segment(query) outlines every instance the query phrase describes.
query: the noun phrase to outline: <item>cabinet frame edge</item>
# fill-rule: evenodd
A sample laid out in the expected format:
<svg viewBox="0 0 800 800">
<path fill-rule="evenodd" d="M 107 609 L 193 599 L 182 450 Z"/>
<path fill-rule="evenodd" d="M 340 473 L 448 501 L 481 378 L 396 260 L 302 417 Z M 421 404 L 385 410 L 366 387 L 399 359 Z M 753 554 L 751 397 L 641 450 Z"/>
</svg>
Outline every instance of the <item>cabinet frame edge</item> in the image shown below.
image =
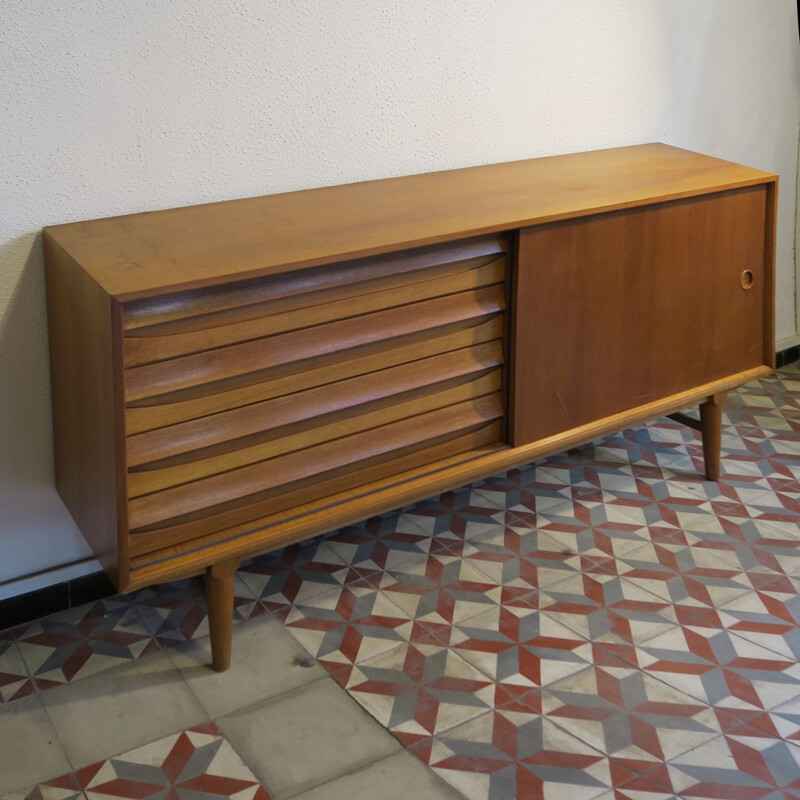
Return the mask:
<svg viewBox="0 0 800 800">
<path fill-rule="evenodd" d="M 125 472 L 121 449 L 125 441 L 123 396 L 121 392 L 121 318 L 119 306 L 45 229 L 43 233 L 54 449 L 55 484 L 64 504 L 114 586 L 122 592 L 129 587 L 129 567 L 125 513 Z"/>
</svg>

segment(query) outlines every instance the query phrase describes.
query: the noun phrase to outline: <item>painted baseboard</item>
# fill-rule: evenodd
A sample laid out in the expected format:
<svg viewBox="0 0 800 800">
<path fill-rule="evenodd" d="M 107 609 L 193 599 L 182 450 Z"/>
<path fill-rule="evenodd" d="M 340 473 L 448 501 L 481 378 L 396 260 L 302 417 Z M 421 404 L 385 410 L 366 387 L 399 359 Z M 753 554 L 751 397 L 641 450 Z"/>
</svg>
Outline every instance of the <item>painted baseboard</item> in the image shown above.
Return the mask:
<svg viewBox="0 0 800 800">
<path fill-rule="evenodd" d="M 60 582 L 15 596 L 0 600 L 0 630 L 13 627 L 42 617 L 104 598 L 117 592 L 107 577 L 103 572 L 93 572 L 90 574 Z"/>
<path fill-rule="evenodd" d="M 799 334 L 785 338 L 777 342 L 776 343 L 776 352 L 779 356 L 784 351 L 785 351 L 800 345 L 800 334 Z"/>
<path fill-rule="evenodd" d="M 5 599 L 25 594 L 41 589 L 45 589 L 56 584 L 64 583 L 102 571 L 99 563 L 93 556 L 43 570 L 5 581 L 0 582 L 0 604 Z"/>
<path fill-rule="evenodd" d="M 780 368 L 794 363 L 800 359 L 800 337 L 797 337 L 799 342 L 794 345 L 780 350 L 776 353 L 776 367 Z"/>
</svg>

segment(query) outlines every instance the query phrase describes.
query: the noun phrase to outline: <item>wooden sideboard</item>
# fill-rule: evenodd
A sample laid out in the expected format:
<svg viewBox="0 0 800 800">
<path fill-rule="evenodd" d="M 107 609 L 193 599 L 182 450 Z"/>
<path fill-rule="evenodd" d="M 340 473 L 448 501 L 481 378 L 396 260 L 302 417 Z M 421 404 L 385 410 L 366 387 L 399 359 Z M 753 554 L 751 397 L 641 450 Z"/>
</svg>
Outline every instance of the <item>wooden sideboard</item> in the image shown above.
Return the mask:
<svg viewBox="0 0 800 800">
<path fill-rule="evenodd" d="M 55 226 L 44 230 L 53 400 L 57 488 L 81 530 L 120 591 L 205 572 L 215 668 L 229 665 L 234 575 L 240 560 L 415 501 L 666 413 L 702 429 L 707 477 L 717 478 L 723 393 L 774 367 L 773 261 L 777 176 L 661 144 L 650 144 L 361 183 Z M 699 425 L 678 411 L 700 402 Z"/>
</svg>

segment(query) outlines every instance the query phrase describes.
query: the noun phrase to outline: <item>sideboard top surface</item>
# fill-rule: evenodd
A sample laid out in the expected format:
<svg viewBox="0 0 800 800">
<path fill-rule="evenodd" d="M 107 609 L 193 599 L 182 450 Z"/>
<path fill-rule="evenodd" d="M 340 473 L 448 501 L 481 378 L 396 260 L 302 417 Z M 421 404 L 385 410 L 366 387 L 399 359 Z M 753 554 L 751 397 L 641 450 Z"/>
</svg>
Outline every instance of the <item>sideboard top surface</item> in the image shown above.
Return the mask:
<svg viewBox="0 0 800 800">
<path fill-rule="evenodd" d="M 541 223 L 774 181 L 773 174 L 662 144 L 655 143 L 377 180 L 46 227 L 44 235 L 65 249 L 107 293 L 121 301 L 248 278 Z"/>
</svg>

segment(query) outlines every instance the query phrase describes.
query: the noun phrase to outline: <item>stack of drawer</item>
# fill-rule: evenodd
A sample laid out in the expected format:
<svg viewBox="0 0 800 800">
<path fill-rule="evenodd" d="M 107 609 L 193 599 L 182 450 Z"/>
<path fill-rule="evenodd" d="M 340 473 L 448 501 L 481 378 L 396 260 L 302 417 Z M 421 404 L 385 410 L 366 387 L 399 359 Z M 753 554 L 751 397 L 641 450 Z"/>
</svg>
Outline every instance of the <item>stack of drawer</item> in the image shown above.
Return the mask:
<svg viewBox="0 0 800 800">
<path fill-rule="evenodd" d="M 505 235 L 493 235 L 126 303 L 122 308 L 129 547 L 133 565 L 150 561 L 166 548 L 173 554 L 226 535 L 231 528 L 300 506 L 486 445 L 504 439 L 504 338 L 507 328 L 508 241 Z"/>
</svg>

